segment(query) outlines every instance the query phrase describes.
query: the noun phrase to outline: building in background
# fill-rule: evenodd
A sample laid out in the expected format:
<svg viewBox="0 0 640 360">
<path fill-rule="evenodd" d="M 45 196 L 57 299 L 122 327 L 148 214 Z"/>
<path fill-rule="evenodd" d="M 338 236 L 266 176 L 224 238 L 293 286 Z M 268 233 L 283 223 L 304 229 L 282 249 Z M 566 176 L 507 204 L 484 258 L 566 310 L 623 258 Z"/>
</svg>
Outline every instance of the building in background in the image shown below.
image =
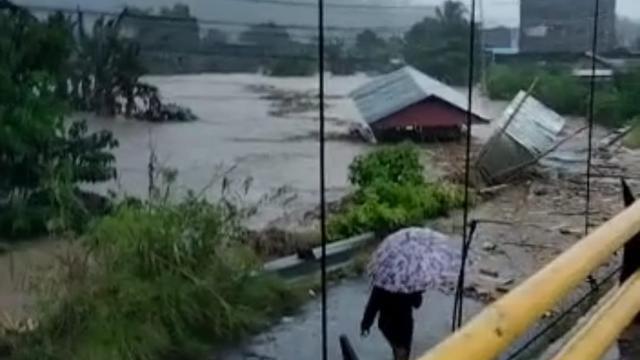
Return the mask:
<svg viewBox="0 0 640 360">
<path fill-rule="evenodd" d="M 519 29 L 501 26 L 497 27 L 482 29 L 482 42 L 484 51 L 493 57 L 498 54 L 516 55 L 519 51 Z"/>
<path fill-rule="evenodd" d="M 586 52 L 592 49 L 594 21 L 594 8 L 596 0 L 521 0 L 520 11 L 520 51 L 525 53 L 538 52 Z M 598 52 L 605 52 L 613 50 L 616 46 L 616 37 L 615 30 L 616 16 L 615 12 L 616 0 L 600 0 L 600 8 L 598 38 Z"/>
</svg>

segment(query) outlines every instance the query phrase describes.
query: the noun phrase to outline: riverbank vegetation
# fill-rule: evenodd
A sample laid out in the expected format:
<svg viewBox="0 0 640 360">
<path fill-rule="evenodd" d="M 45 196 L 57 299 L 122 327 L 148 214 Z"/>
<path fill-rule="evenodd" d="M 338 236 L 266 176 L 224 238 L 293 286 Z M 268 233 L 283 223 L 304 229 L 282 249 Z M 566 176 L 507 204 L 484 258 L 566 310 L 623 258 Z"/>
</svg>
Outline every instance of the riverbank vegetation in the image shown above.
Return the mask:
<svg viewBox="0 0 640 360">
<path fill-rule="evenodd" d="M 589 97 L 589 83 L 581 80 L 571 75 L 571 69 L 567 66 L 548 66 L 544 67 L 531 65 L 495 65 L 490 69 L 487 84 L 488 95 L 491 99 L 502 100 L 511 100 L 521 90 L 527 90 L 537 77 L 537 83 L 532 92 L 533 96 L 562 115 L 569 115 L 584 116 L 588 113 Z M 609 127 L 619 127 L 628 124 L 632 119 L 640 114 L 640 103 L 635 100 L 640 94 L 640 69 L 635 68 L 628 71 L 616 73 L 611 82 L 598 84 L 595 96 L 594 120 L 600 124 Z"/>
<path fill-rule="evenodd" d="M 9 238 L 30 237 L 46 232 L 49 220 L 55 216 L 55 198 L 61 194 L 54 192 L 54 184 L 64 177 L 72 184 L 70 191 L 83 200 L 83 208 L 98 210 L 102 207 L 100 200 L 80 191 L 76 185 L 80 183 L 91 183 L 109 180 L 115 176 L 114 157 L 110 152 L 118 144 L 110 132 L 103 131 L 89 134 L 84 122 L 65 123 L 64 116 L 69 108 L 67 102 L 57 91 L 56 85 L 60 78 L 59 68 L 63 66 L 69 45 L 59 39 L 64 38 L 64 31 L 58 26 L 59 18 L 54 17 L 45 22 L 38 21 L 22 10 L 18 8 L 9 13 L 0 11 L 0 53 L 12 55 L 0 57 L 0 104 L 11 104 L 11 107 L 0 107 L 0 230 L 0 236 Z M 87 222 L 82 211 L 75 218 L 77 227 Z"/>
<path fill-rule="evenodd" d="M 267 324 L 273 318 L 292 310 L 301 298 L 280 280 L 261 273 L 261 261 L 247 248 L 241 245 L 243 233 L 229 207 L 190 196 L 176 204 L 155 201 L 144 203 L 123 203 L 109 215 L 99 220 L 82 236 L 75 240 L 74 245 L 52 274 L 37 282 L 36 293 L 38 297 L 37 326 L 34 332 L 8 338 L 16 359 L 115 359 L 192 358 L 216 345 L 236 339 Z"/>
<path fill-rule="evenodd" d="M 178 202 L 169 202 L 168 191 L 150 191 L 150 200 L 106 198 L 80 191 L 81 184 L 111 180 L 115 175 L 113 150 L 118 144 L 110 132 L 89 133 L 84 122 L 68 123 L 64 118 L 73 105 L 68 93 L 59 90 L 66 76 L 63 70 L 70 56 L 65 19 L 57 15 L 40 21 L 18 6 L 0 10 L 0 53 L 11 55 L 0 57 L 0 104 L 12 104 L 0 108 L 0 202 L 0 236 L 3 240 L 47 234 L 66 243 L 64 255 L 54 260 L 55 265 L 28 279 L 36 305 L 24 309 L 30 318 L 27 327 L 7 328 L 0 326 L 0 347 L 2 351 L 9 349 L 13 359 L 117 359 L 188 358 L 224 341 L 233 340 L 268 323 L 271 319 L 292 309 L 299 299 L 296 292 L 279 280 L 261 272 L 261 261 L 245 243 L 246 231 L 240 225 L 246 212 L 228 199 L 213 203 L 190 194 Z"/>
<path fill-rule="evenodd" d="M 531 95 L 560 114 L 567 115 L 584 115 L 587 108 L 588 89 L 587 85 L 571 75 L 569 68 L 545 68 L 533 66 L 511 66 L 497 65 L 490 68 L 487 84 L 488 95 L 491 99 L 502 100 L 511 100 L 521 90 L 526 91 L 537 77 L 537 83 L 533 90 Z"/>
<path fill-rule="evenodd" d="M 407 144 L 384 148 L 355 159 L 349 169 L 349 180 L 357 189 L 338 213 L 331 217 L 328 228 L 330 238 L 339 239 L 371 231 L 382 233 L 390 232 L 403 227 L 423 224 L 425 220 L 446 214 L 448 210 L 462 206 L 464 200 L 462 191 L 458 186 L 440 181 L 428 181 L 425 177 L 425 170 L 420 160 L 420 155 L 417 147 Z"/>
</svg>

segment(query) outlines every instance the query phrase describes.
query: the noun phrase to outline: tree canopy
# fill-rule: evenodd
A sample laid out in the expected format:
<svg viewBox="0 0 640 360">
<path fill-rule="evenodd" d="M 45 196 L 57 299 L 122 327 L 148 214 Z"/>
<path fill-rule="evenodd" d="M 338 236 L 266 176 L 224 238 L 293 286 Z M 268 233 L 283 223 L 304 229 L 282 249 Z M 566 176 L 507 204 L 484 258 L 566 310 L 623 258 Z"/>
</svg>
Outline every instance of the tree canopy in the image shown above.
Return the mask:
<svg viewBox="0 0 640 360">
<path fill-rule="evenodd" d="M 16 225 L 18 218 L 6 218 L 7 214 L 13 214 L 4 207 L 16 206 L 19 198 L 22 203 L 31 204 L 34 198 L 42 199 L 42 193 L 47 191 L 51 178 L 62 172 L 68 173 L 67 181 L 73 182 L 97 182 L 110 179 L 115 175 L 114 158 L 110 151 L 117 143 L 109 131 L 89 134 L 84 123 L 65 124 L 63 116 L 69 108 L 59 91 L 60 79 L 64 79 L 65 64 L 72 50 L 63 16 L 57 13 L 46 21 L 39 21 L 25 12 L 0 11 L 0 70 L 0 174 L 0 205 L 3 209 L 0 219 L 0 232 L 10 236 L 21 230 Z M 47 218 L 39 218 L 41 224 Z"/>
<path fill-rule="evenodd" d="M 429 75 L 453 85 L 461 85 L 467 81 L 467 69 L 469 65 L 469 40 L 470 24 L 466 17 L 467 10 L 463 4 L 457 1 L 448 0 L 442 6 L 437 9 L 435 18 L 426 18 L 412 27 L 405 35 L 404 55 L 406 62 L 414 66 Z M 479 45 L 476 41 L 475 51 L 479 52 Z"/>
</svg>

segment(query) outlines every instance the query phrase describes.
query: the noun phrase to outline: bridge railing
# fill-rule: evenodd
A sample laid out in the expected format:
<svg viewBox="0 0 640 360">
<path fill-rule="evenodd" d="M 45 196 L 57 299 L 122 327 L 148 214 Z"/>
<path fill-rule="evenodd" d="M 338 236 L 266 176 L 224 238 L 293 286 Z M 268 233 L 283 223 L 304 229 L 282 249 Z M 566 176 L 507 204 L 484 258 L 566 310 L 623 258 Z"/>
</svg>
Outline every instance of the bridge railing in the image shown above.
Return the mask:
<svg viewBox="0 0 640 360">
<path fill-rule="evenodd" d="M 638 249 L 640 242 L 637 236 L 640 232 L 640 201 L 633 204 L 578 242 L 524 282 L 483 310 L 463 327 L 418 359 L 423 360 L 485 360 L 496 359 L 504 352 L 541 317 L 582 282 L 593 271 L 608 260 L 620 248 L 625 247 L 623 270 L 623 284 L 612 292 L 606 302 L 576 335 L 556 356 L 553 360 L 568 359 L 583 360 L 598 359 L 605 353 L 618 336 L 640 311 L 640 276 L 637 272 L 640 255 Z"/>
</svg>

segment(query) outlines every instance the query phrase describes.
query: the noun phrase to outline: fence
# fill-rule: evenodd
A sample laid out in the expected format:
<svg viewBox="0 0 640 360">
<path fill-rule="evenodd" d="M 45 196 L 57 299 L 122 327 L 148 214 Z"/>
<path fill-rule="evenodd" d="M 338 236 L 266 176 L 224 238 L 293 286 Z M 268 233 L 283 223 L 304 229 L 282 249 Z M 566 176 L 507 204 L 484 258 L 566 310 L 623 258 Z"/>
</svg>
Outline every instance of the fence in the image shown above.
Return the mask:
<svg viewBox="0 0 640 360">
<path fill-rule="evenodd" d="M 496 359 L 521 335 L 592 272 L 619 249 L 624 247 L 624 259 L 620 286 L 612 290 L 605 303 L 584 326 L 557 354 L 553 359 L 558 360 L 578 359 L 582 360 L 599 359 L 629 324 L 640 310 L 640 276 L 637 261 L 640 226 L 640 202 L 636 202 L 581 240 L 519 286 L 491 305 L 486 308 L 465 326 L 425 354 L 419 360 L 441 360 L 468 359 L 483 360 Z M 630 204 L 632 200 L 630 193 L 625 185 L 625 203 Z"/>
</svg>

